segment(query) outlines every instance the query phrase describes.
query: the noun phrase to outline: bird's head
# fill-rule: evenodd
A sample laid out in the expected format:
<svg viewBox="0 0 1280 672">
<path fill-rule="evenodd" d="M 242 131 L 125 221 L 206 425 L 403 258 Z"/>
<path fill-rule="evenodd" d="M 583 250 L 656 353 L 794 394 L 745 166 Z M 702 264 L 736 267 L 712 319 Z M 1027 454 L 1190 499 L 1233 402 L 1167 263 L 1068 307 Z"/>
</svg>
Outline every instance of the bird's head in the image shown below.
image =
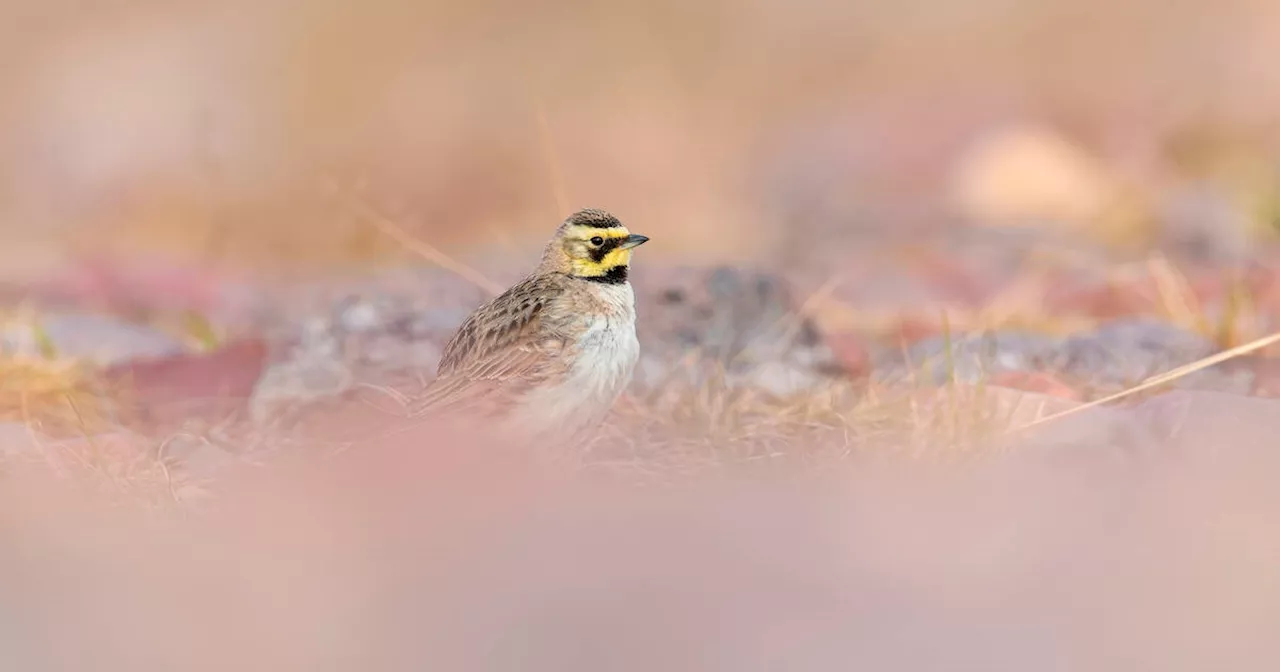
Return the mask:
<svg viewBox="0 0 1280 672">
<path fill-rule="evenodd" d="M 648 241 L 647 236 L 632 234 L 613 214 L 597 209 L 585 209 L 571 215 L 562 223 L 545 249 L 542 262 L 542 270 L 561 273 L 582 279 L 611 284 L 620 284 L 627 281 L 632 249 Z"/>
</svg>

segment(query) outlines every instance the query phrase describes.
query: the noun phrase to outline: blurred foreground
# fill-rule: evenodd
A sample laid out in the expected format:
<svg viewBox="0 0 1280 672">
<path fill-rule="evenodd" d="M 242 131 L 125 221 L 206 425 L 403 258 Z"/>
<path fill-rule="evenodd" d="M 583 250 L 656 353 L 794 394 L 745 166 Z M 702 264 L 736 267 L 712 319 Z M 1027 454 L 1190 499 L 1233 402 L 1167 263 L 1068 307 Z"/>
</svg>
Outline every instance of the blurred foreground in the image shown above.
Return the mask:
<svg viewBox="0 0 1280 672">
<path fill-rule="evenodd" d="M 1027 450 L 952 471 L 891 460 L 806 471 L 784 461 L 658 485 L 631 485 L 629 478 L 546 468 L 499 447 L 443 434 L 349 453 L 283 473 L 274 469 L 223 482 L 234 495 L 204 506 L 143 510 L 106 507 L 71 484 L 36 478 L 12 480 L 4 487 L 4 663 L 13 669 L 184 670 L 260 669 L 643 670 L 840 670 L 865 666 L 910 670 L 973 668 L 996 670 L 1270 669 L 1280 662 L 1273 626 L 1280 596 L 1274 577 L 1278 548 L 1274 411 L 1267 437 L 1225 433 L 1169 443 L 1158 461 L 1126 459 L 1080 446 L 1067 463 Z M 817 446 L 791 445 L 797 455 Z"/>
</svg>

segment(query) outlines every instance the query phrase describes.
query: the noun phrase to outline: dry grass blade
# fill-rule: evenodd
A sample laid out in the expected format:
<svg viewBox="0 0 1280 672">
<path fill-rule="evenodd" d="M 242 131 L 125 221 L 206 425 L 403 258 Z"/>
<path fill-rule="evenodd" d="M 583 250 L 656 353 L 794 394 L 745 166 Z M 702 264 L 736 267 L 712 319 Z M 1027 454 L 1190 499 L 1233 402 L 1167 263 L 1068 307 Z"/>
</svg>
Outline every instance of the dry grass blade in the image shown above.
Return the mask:
<svg viewBox="0 0 1280 672">
<path fill-rule="evenodd" d="M 1147 261 L 1147 268 L 1157 291 L 1161 305 L 1172 320 L 1177 323 L 1207 335 L 1210 330 L 1202 307 L 1186 276 L 1164 255 L 1155 254 Z"/>
<path fill-rule="evenodd" d="M 1276 333 L 1224 351 L 1150 378 L 1136 386 L 1058 413 L 1052 414 L 1010 430 L 1011 433 L 1023 430 L 1072 415 L 1092 408 L 1110 403 L 1160 386 L 1196 372 L 1221 363 L 1265 348 L 1280 342 L 1280 333 Z"/>
<path fill-rule="evenodd" d="M 382 232 L 416 254 L 465 279 L 493 295 L 501 293 L 504 289 L 474 269 L 454 259 L 430 244 L 415 238 L 394 222 L 378 212 L 366 202 L 343 189 L 331 179 L 326 181 L 328 188 L 336 195 L 357 215 L 367 220 Z"/>
</svg>

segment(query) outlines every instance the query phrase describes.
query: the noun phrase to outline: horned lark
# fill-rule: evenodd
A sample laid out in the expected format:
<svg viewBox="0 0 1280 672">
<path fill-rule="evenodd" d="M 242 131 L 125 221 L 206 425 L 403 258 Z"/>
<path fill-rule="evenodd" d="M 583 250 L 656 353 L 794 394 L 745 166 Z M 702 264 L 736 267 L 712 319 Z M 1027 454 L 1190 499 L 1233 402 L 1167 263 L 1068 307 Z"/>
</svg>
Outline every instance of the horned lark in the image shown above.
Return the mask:
<svg viewBox="0 0 1280 672">
<path fill-rule="evenodd" d="M 572 437 L 599 424 L 629 381 L 640 353 L 635 327 L 634 293 L 628 279 L 632 249 L 648 241 L 648 237 L 630 233 L 616 217 L 600 209 L 586 209 L 567 217 L 551 238 L 534 273 L 475 311 L 463 323 L 445 347 L 436 376 L 411 407 L 412 416 L 441 413 L 450 417 L 489 418 L 528 436 Z"/>
</svg>

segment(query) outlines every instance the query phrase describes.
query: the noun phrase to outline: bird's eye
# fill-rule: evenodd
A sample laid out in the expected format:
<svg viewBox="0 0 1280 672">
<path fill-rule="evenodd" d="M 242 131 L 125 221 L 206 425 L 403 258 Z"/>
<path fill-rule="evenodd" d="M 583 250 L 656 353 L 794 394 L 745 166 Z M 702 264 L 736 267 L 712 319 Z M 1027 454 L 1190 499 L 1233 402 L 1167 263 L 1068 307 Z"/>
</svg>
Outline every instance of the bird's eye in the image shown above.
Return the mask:
<svg viewBox="0 0 1280 672">
<path fill-rule="evenodd" d="M 592 245 L 598 246 L 602 245 L 604 241 L 602 237 L 596 236 L 591 239 L 590 241 Z"/>
</svg>

